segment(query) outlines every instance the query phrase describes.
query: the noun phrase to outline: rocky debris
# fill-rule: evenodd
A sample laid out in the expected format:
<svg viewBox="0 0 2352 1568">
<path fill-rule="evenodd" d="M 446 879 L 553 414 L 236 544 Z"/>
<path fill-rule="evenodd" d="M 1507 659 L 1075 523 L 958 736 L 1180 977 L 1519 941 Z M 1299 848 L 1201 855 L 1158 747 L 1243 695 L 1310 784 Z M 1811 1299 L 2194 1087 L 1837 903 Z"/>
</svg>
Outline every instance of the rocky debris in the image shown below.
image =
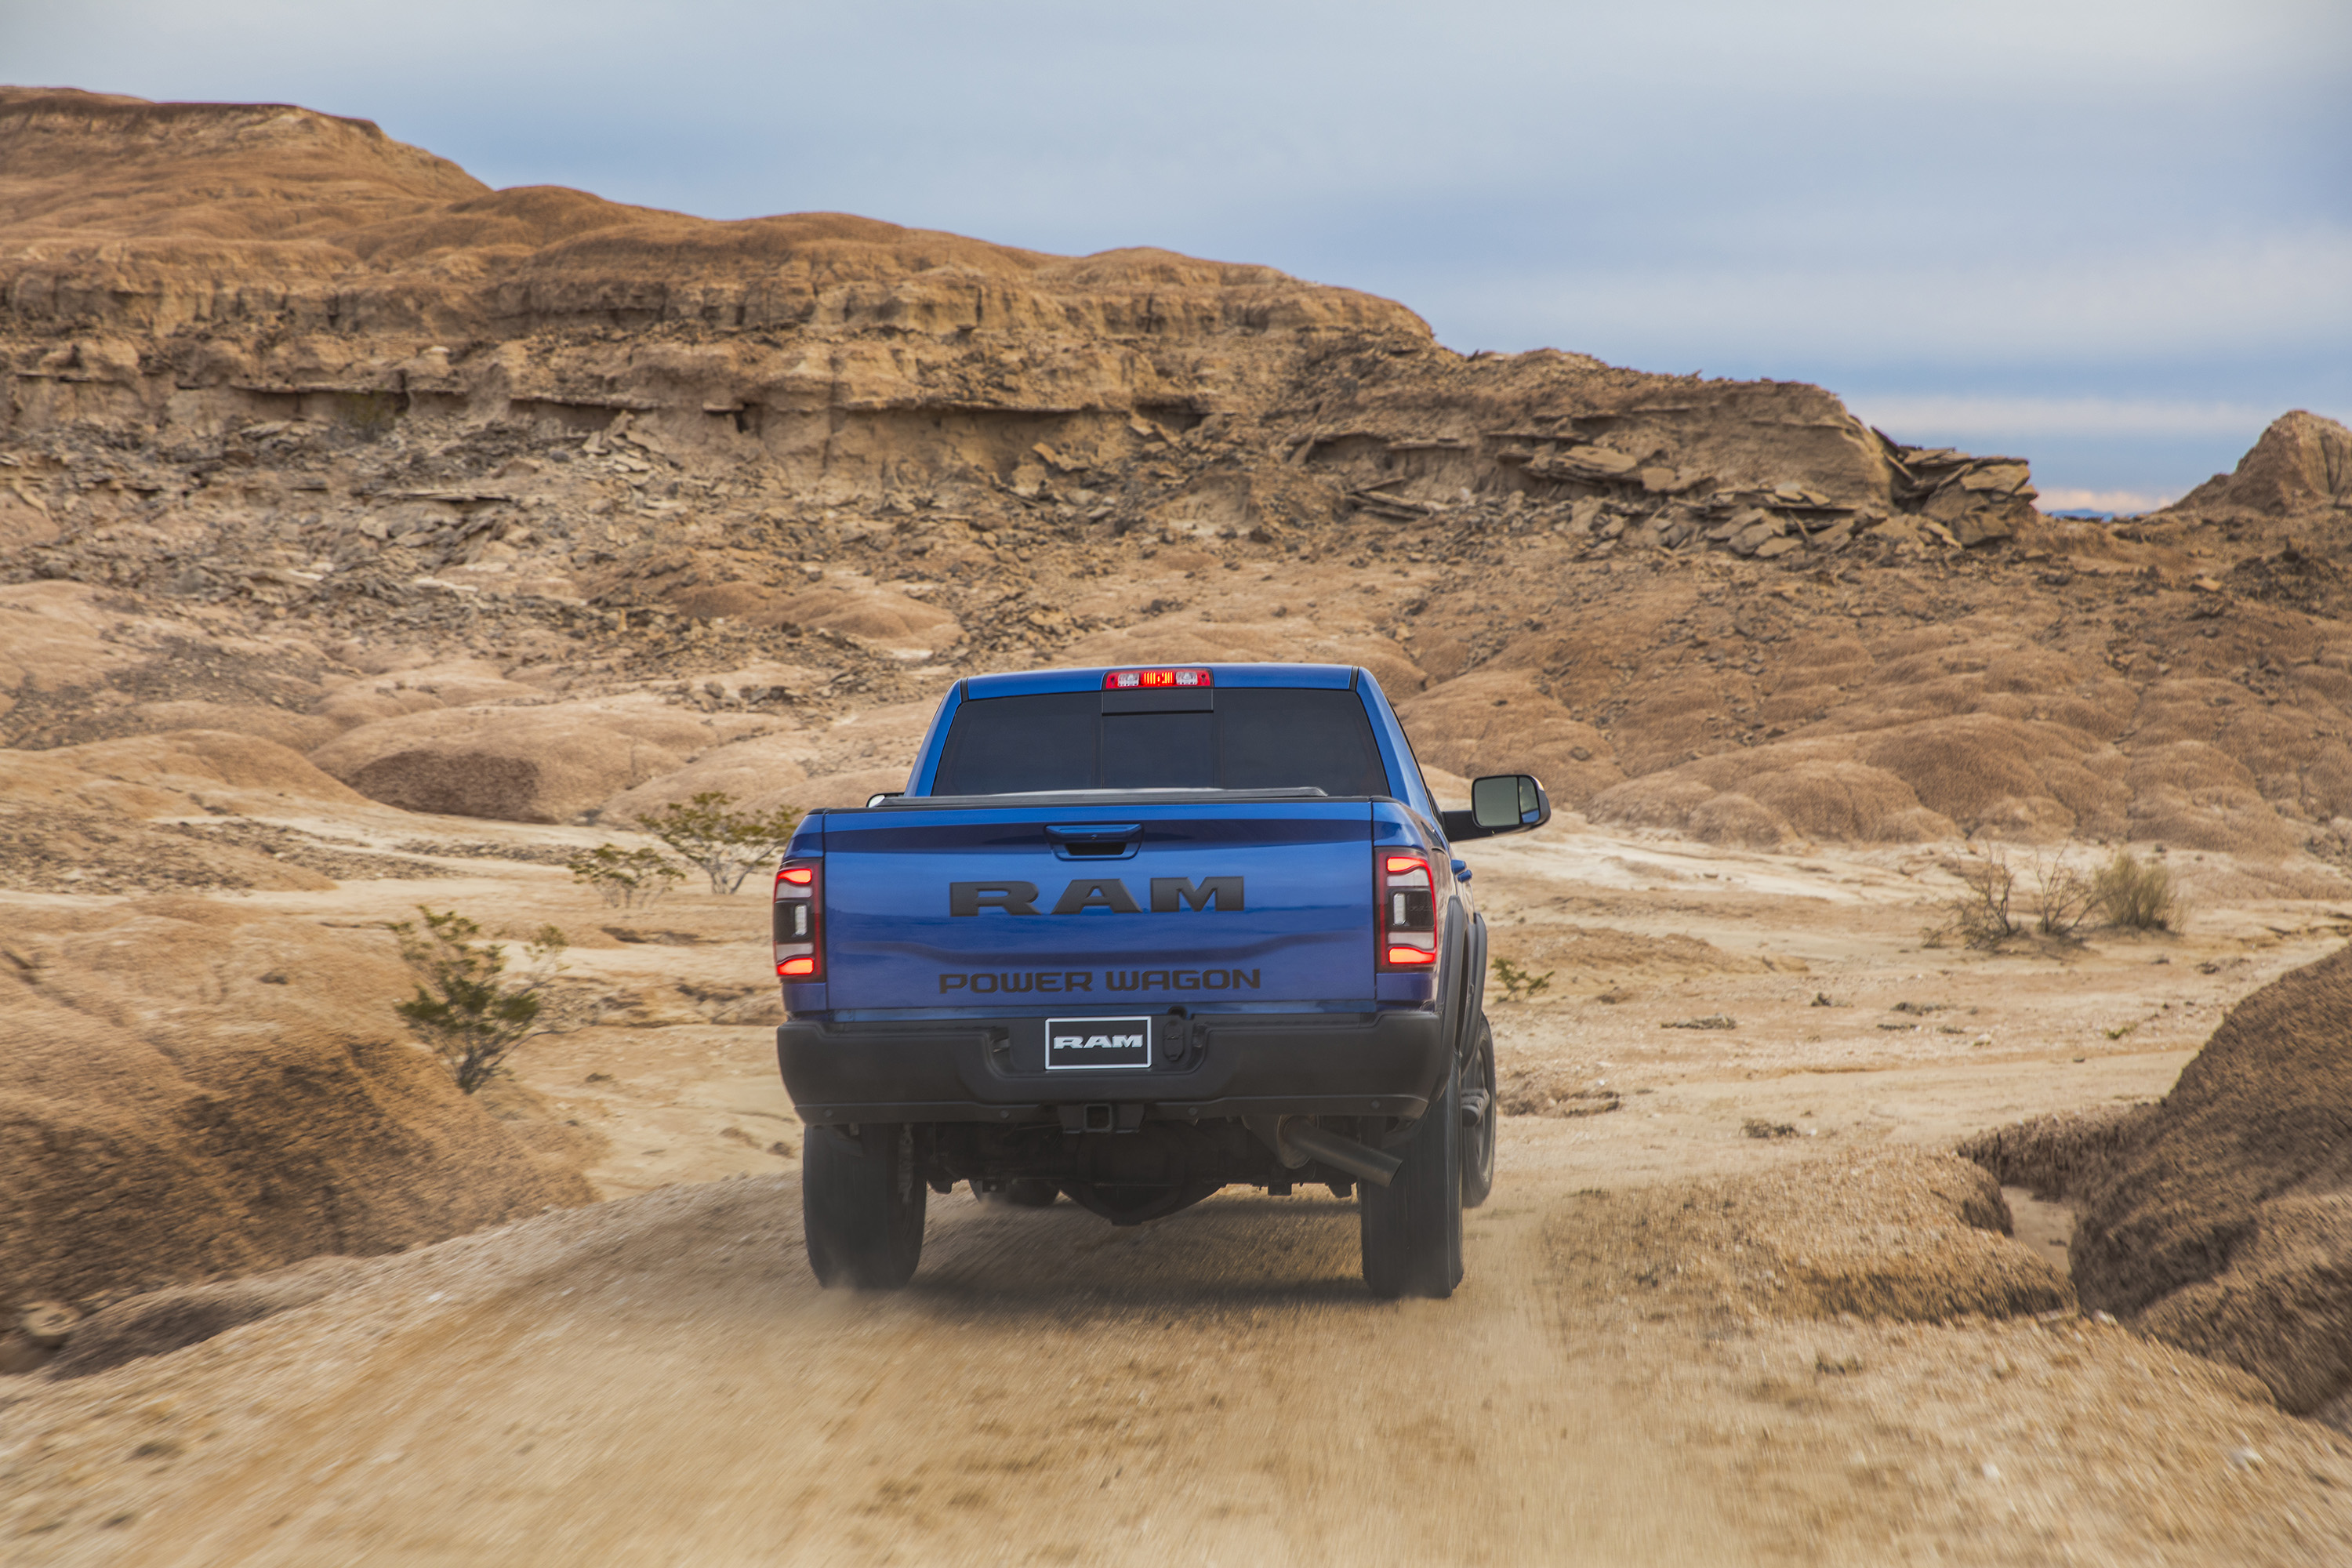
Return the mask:
<svg viewBox="0 0 2352 1568">
<path fill-rule="evenodd" d="M 2036 497 L 2025 459 L 2010 458 L 1977 458 L 1948 448 L 1923 448 L 1900 446 L 1880 432 L 1873 432 L 1886 445 L 1888 462 L 1895 474 L 1894 500 L 1952 542 L 1965 548 L 2008 538 L 2034 521 L 2033 501 Z"/>
<path fill-rule="evenodd" d="M 161 829 L 207 844 L 226 844 L 265 855 L 280 867 L 297 867 L 331 882 L 368 879 L 428 879 L 465 875 L 463 871 L 410 853 L 386 853 L 336 838 L 241 816 L 209 821 L 164 825 Z"/>
<path fill-rule="evenodd" d="M 362 798 L 289 749 L 257 737 L 228 731 L 192 730 L 63 747 L 39 752 L 5 752 L 5 766 L 53 779 L 52 793 L 69 793 L 80 800 L 217 814 L 248 811 L 266 803 L 297 800 L 329 805 L 354 805 Z M 81 774 L 84 782 L 70 784 L 63 779 L 67 771 Z"/>
<path fill-rule="evenodd" d="M 0 741 L 15 746 L 55 746 L 163 730 L 192 728 L 246 730 L 282 743 L 307 729 L 299 714 L 321 693 L 312 676 L 329 662 L 307 638 L 271 635 L 237 620 L 190 613 L 184 605 L 134 602 L 94 584 L 49 580 L 0 585 Z M 23 561 L 0 557 L 11 568 Z"/>
<path fill-rule="evenodd" d="M 2273 420 L 2229 475 L 2216 475 L 2181 499 L 2169 511 L 2190 513 L 2245 511 L 2280 518 L 2316 509 L 2352 510 L 2352 431 L 2337 422 L 2298 409 Z"/>
<path fill-rule="evenodd" d="M 118 811 L 50 807 L 11 801 L 0 804 L 0 886 L 33 892 L 96 896 L 169 889 L 321 890 L 333 886 L 333 877 L 318 868 L 310 855 L 288 855 L 275 845 L 251 847 L 251 835 L 215 833 L 194 824 L 149 824 Z M 354 864 L 335 860 L 338 869 L 362 874 Z"/>
<path fill-rule="evenodd" d="M 494 844 L 457 841 L 420 839 L 404 841 L 391 847 L 402 855 L 463 859 L 499 859 L 525 864 L 557 866 L 567 864 L 576 851 L 563 847 L 519 843 Z"/>
<path fill-rule="evenodd" d="M 901 587 L 882 587 L 828 579 L 822 584 L 780 597 L 762 616 L 772 615 L 777 625 L 794 625 L 817 632 L 834 632 L 861 639 L 897 656 L 919 659 L 961 640 L 964 631 L 951 613 L 909 595 Z M 761 617 L 746 616 L 756 625 Z"/>
<path fill-rule="evenodd" d="M 1863 742 L 1837 740 L 1767 746 L 1748 752 L 1702 759 L 1613 787 L 1589 803 L 1595 819 L 1676 828 L 1708 842 L 1764 847 L 1814 838 L 1869 842 L 1912 842 L 1956 836 L 1949 818 L 1926 808 L 1905 774 L 1929 774 L 1937 762 L 1923 758 L 1897 772 L 1862 759 Z M 1901 747 L 1900 737 L 1874 736 L 1881 753 Z"/>
<path fill-rule="evenodd" d="M 1700 456 L 1712 445 L 1690 430 L 1661 426 L 1657 434 L 1612 437 L 1649 454 L 1525 431 L 1497 433 L 1480 441 L 1427 442 L 1360 433 L 1312 438 L 1302 449 L 1342 474 L 1348 505 L 1393 521 L 1416 521 L 1444 513 L 1461 498 L 1496 494 L 1562 532 L 1601 546 L 1627 545 L 1675 551 L 1719 550 L 1768 562 L 1801 552 L 1836 553 L 1853 544 L 1954 549 L 2007 539 L 2032 517 L 2033 493 L 2023 461 L 1902 447 L 1836 413 L 1803 407 L 1815 388 L 1737 388 L 1744 395 L 1769 390 L 1781 416 L 1810 414 L 1826 426 L 1851 425 L 1849 447 L 1872 440 L 1881 448 L 1874 463 L 1842 447 L 1833 462 L 1794 478 L 1774 478 L 1762 452 L 1743 452 L 1744 482 L 1727 486 Z M 1711 383 L 1675 388 L 1690 403 L 1632 410 L 1635 417 L 1688 416 L 1697 405 L 1719 405 L 1726 419 L 1769 417 L 1754 395 L 1725 397 Z"/>
<path fill-rule="evenodd" d="M 204 602 L 205 642 L 155 613 L 169 595 L 48 580 L 0 590 L 28 611 L 19 648 L 43 667 L 0 721 L 23 746 L 139 731 L 189 714 L 285 739 L 459 707 L 520 729 L 514 710 L 624 692 L 686 715 L 754 714 L 797 726 L 876 701 L 927 704 L 948 671 L 1049 662 L 1304 658 L 1370 666 L 1447 771 L 1496 766 L 1482 750 L 1507 741 L 1567 804 L 1613 820 L 1753 846 L 1839 838 L 1895 842 L 1967 832 L 2014 837 L 2159 835 L 2209 847 L 2291 853 L 2338 813 L 2340 736 L 2323 709 L 2324 628 L 2246 619 L 2235 598 L 2184 586 L 2185 609 L 2128 580 L 2101 588 L 2123 607 L 2225 634 L 2189 641 L 2155 624 L 2129 654 L 2046 645 L 2041 618 L 2083 587 L 2025 561 L 1936 587 L 1869 574 L 1935 559 L 1898 551 L 1855 556 L 1854 580 L 1722 579 L 1685 552 L 1637 551 L 1572 526 L 1611 503 L 1458 502 L 1401 530 L 1337 518 L 1256 542 L 1245 531 L 1118 531 L 1059 499 L 1030 506 L 992 494 L 948 517 L 936 491 L 852 509 L 764 501 L 728 535 L 684 541 L 659 520 L 613 542 L 605 605 L 443 592 L 430 602 L 350 590 L 372 571 L 364 552 L 296 600 Z M 677 594 L 762 579 L 776 600 L 813 580 L 941 608 L 967 635 L 925 660 L 847 633 L 682 613 Z M 574 438 L 538 446 L 550 458 L 521 496 L 549 563 L 576 557 L 604 480 L 573 489 Z M 273 548 L 312 558 L 341 534 L 326 521 L 209 503 L 173 514 L 217 533 L 211 553 Z M 107 580 L 165 582 L 81 490 L 57 503 L 74 551 L 107 544 Z M 1140 486 L 1178 459 L 1223 465 L 1264 435 L 1232 418 L 1120 473 Z M 2216 678 L 2264 707 L 2285 700 L 2314 714 L 2303 734 L 2235 719 Z M 352 448 L 362 461 L 400 467 L 436 451 L 423 426 Z M 731 509 L 789 491 L 752 461 L 710 481 Z M 103 447 L 79 426 L 27 436 L 55 474 Z M 903 769 L 905 752 L 880 758 L 803 760 L 816 795 L 847 801 L 854 792 L 814 783 L 826 768 Z M 1895 656 L 1868 621 L 1837 623 L 1845 605 L 1900 617 L 1920 646 Z M 519 777 L 482 808 L 557 816 Z M 513 450 L 457 434 L 448 459 L 512 465 Z M 402 798 L 473 808 L 464 790 L 440 789 Z M 2135 692 L 2145 690 L 2149 716 L 2124 739 Z M 617 789 L 581 792 L 572 814 L 600 807 Z M 663 458 L 667 473 L 696 479 L 696 460 Z M 2286 553 L 2247 558 L 2279 579 Z M 321 542 L 271 545 L 289 526 Z M 2208 673 L 2158 669 L 2179 656 Z M 1470 442 L 1421 453 L 1460 458 Z"/>
<path fill-rule="evenodd" d="M 2200 577 L 2192 585 L 2202 593 L 2217 595 L 2230 594 L 2297 610 L 2312 616 L 2336 621 L 2352 619 L 2352 573 L 2314 550 L 2307 541 L 2300 544 L 2290 539 L 2274 553 L 2251 555 L 2231 565 L 2224 578 Z"/>
</svg>

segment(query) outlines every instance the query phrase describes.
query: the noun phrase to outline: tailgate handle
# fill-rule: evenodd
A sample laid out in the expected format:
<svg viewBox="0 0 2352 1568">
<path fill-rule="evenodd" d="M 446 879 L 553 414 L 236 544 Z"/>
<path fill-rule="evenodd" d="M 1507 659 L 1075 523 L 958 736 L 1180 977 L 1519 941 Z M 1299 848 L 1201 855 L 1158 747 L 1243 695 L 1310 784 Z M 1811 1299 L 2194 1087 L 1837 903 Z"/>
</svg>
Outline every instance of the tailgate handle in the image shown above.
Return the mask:
<svg viewBox="0 0 2352 1568">
<path fill-rule="evenodd" d="M 1048 826 L 1044 829 L 1049 840 L 1066 844 L 1122 842 L 1139 837 L 1142 830 L 1140 824 L 1093 825 Z"/>
</svg>

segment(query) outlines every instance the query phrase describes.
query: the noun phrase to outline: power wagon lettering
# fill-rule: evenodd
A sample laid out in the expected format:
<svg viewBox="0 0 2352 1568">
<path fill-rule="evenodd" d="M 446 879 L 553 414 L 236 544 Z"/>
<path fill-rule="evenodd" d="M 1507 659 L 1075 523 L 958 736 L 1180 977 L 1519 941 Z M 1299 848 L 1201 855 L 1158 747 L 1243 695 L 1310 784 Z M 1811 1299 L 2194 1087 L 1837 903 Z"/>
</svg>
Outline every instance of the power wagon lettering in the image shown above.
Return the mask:
<svg viewBox="0 0 2352 1568">
<path fill-rule="evenodd" d="M 1242 913 L 1245 905 L 1243 876 L 1212 876 L 1194 880 L 1180 877 L 1150 878 L 1150 911 L 1176 912 L 1184 910 Z M 984 910 L 997 910 L 1013 916 L 1038 916 L 1039 887 L 1024 880 L 950 882 L 949 888 L 950 914 L 958 917 L 976 917 Z M 1125 883 L 1117 878 L 1083 878 L 1072 879 L 1051 907 L 1051 914 L 1074 914 L 1094 910 L 1128 914 L 1145 912 Z"/>
<path fill-rule="evenodd" d="M 1176 969 L 1081 971 L 944 973 L 936 977 L 940 993 L 967 992 L 981 994 L 1092 993 L 1098 977 L 1108 991 L 1161 990 L 1201 991 L 1256 991 L 1262 986 L 1262 969 Z"/>
</svg>

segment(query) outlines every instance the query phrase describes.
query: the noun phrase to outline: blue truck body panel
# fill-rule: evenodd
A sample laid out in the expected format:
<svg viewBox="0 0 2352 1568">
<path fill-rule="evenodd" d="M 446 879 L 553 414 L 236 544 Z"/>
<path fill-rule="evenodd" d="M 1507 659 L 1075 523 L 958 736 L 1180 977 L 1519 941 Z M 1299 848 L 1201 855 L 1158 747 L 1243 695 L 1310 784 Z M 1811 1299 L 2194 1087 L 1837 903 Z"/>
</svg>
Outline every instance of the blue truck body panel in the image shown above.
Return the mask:
<svg viewBox="0 0 2352 1568">
<path fill-rule="evenodd" d="M 844 814 L 826 824 L 828 1006 L 834 1010 L 913 1009 L 945 1015 L 1034 1005 L 1081 1013 L 1206 1002 L 1244 1008 L 1366 1010 L 1372 1003 L 1371 812 L 1366 802 L 1283 802 L 1245 805 L 1124 804 L 1090 809 L 1058 807 L 1043 812 L 1054 826 L 1134 826 L 1139 832 L 1124 857 L 1076 858 L 1041 833 L 1037 806 Z M 991 895 L 985 906 L 960 915 L 950 907 L 953 884 L 1027 890 L 1026 898 Z M 1216 879 L 1239 891 L 1204 897 L 1205 908 L 1152 893 L 1173 879 L 1191 889 Z"/>
<path fill-rule="evenodd" d="M 780 1059 L 802 1114 L 818 1121 L 1045 1118 L 1055 1098 L 1144 1097 L 1168 1113 L 1239 1115 L 1312 1108 L 1317 1114 L 1415 1114 L 1449 1049 L 1465 988 L 1465 944 L 1450 935 L 1437 964 L 1405 972 L 1383 966 L 1380 856 L 1407 850 L 1426 857 L 1442 929 L 1466 931 L 1472 915 L 1438 816 L 1402 728 L 1370 672 L 1342 665 L 1205 665 L 1214 691 L 1281 689 L 1353 693 L 1360 702 L 1387 788 L 1372 795 L 1326 795 L 1317 789 L 1094 790 L 1049 795 L 944 795 L 935 791 L 959 712 L 969 702 L 1102 691 L 1108 669 L 1050 670 L 969 678 L 946 693 L 901 795 L 868 809 L 814 812 L 801 826 L 786 858 L 822 864 L 821 978 L 785 984 Z M 1151 1064 L 1130 1072 L 1055 1073 L 1039 1058 L 1044 1021 L 1118 1017 L 1151 1015 Z M 907 1088 L 899 1110 L 881 1096 L 896 1083 Z"/>
</svg>

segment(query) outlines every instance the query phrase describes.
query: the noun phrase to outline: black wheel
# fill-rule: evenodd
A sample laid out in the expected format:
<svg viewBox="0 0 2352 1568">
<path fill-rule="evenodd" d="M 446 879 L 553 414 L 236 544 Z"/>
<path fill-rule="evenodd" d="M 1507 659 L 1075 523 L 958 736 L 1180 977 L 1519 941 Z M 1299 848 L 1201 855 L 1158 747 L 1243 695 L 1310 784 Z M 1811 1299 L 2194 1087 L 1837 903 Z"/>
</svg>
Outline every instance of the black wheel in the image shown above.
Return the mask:
<svg viewBox="0 0 2352 1568">
<path fill-rule="evenodd" d="M 1467 1080 L 1462 1097 L 1462 1203 L 1466 1209 L 1479 1207 L 1491 1194 L 1495 1178 L 1497 1121 L 1500 1113 L 1493 1036 L 1490 1026 L 1483 1014 L 1476 1019 L 1475 1046 L 1467 1068 Z"/>
<path fill-rule="evenodd" d="M 805 1142 L 803 1194 L 804 1237 L 811 1266 L 822 1286 L 887 1290 L 904 1286 L 916 1271 L 922 1246 L 928 1191 L 917 1157 L 915 1130 L 911 1124 L 867 1123 L 856 1135 L 828 1128 L 813 1129 Z"/>
<path fill-rule="evenodd" d="M 1362 1274 L 1370 1292 L 1385 1300 L 1409 1295 L 1447 1298 L 1462 1277 L 1462 1173 L 1461 1102 L 1458 1063 L 1450 1060 L 1437 1093 L 1401 1152 L 1404 1162 L 1386 1189 L 1366 1183 L 1359 1186 Z"/>
<path fill-rule="evenodd" d="M 1060 1188 L 1055 1183 L 1039 1178 L 1016 1178 L 1008 1180 L 999 1191 L 976 1194 L 983 1203 L 1033 1209 L 1049 1207 L 1060 1197 Z"/>
</svg>

